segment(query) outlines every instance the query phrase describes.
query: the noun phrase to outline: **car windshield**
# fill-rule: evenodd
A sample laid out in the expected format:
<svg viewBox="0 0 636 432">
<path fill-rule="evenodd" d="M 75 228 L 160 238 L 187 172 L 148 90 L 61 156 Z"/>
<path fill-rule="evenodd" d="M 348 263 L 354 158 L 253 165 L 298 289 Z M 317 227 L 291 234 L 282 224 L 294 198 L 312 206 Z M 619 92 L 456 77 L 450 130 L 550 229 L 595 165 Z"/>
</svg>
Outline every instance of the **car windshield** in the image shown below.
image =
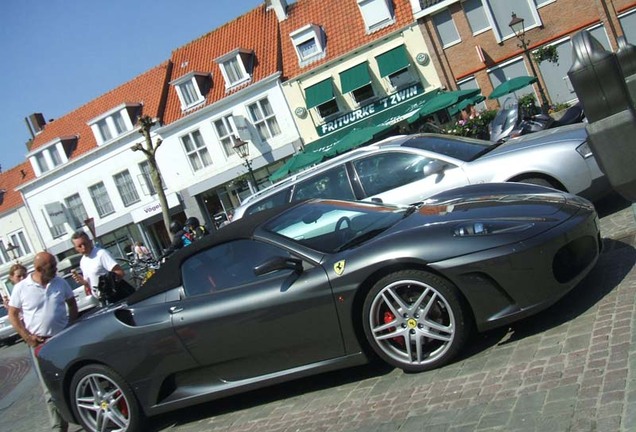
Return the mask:
<svg viewBox="0 0 636 432">
<path fill-rule="evenodd" d="M 455 138 L 448 136 L 423 135 L 421 136 L 416 136 L 404 142 L 402 146 L 407 147 L 411 147 L 433 152 L 467 162 L 474 160 L 478 157 L 486 152 L 492 147 L 492 142 L 469 138 Z"/>
<path fill-rule="evenodd" d="M 265 230 L 294 240 L 303 245 L 325 253 L 333 253 L 348 247 L 353 247 L 371 239 L 399 221 L 408 209 L 404 207 L 399 207 L 366 203 L 324 200 L 319 202 L 309 202 L 293 208 L 270 221 L 264 226 Z"/>
</svg>

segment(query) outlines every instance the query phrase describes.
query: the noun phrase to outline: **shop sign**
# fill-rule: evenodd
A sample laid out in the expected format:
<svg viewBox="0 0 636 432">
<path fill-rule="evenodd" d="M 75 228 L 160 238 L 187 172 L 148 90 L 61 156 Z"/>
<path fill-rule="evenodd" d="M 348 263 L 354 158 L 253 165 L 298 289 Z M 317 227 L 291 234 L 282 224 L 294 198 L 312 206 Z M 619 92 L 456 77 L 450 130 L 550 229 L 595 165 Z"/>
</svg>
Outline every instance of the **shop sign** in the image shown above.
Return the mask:
<svg viewBox="0 0 636 432">
<path fill-rule="evenodd" d="M 375 102 L 361 107 L 335 119 L 324 123 L 317 128 L 318 135 L 321 136 L 331 133 L 388 109 L 395 107 L 422 94 L 423 87 L 418 83 L 387 96 Z"/>
<path fill-rule="evenodd" d="M 162 208 L 160 203 L 157 199 L 140 207 L 136 209 L 134 209 L 131 213 L 132 218 L 135 223 L 138 223 L 152 216 L 162 213 Z M 169 209 L 179 205 L 179 201 L 177 193 L 167 194 L 166 198 Z"/>
</svg>

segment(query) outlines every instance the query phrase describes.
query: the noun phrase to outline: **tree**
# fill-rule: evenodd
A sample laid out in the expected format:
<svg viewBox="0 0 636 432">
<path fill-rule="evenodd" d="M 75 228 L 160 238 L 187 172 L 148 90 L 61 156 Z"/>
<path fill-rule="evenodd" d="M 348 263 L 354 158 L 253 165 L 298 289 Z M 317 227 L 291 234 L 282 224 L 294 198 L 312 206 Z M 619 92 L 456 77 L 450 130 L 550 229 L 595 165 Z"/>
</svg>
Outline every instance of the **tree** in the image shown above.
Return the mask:
<svg viewBox="0 0 636 432">
<path fill-rule="evenodd" d="M 140 128 L 139 133 L 143 135 L 145 143 L 136 143 L 130 148 L 134 151 L 142 151 L 145 155 L 149 163 L 150 171 L 150 177 L 154 188 L 157 194 L 162 211 L 163 221 L 167 232 L 170 232 L 170 220 L 169 209 L 164 189 L 162 183 L 160 170 L 157 164 L 156 157 L 156 153 L 162 142 L 162 138 L 157 138 L 153 145 L 151 135 L 151 129 L 156 124 L 156 120 L 146 115 L 139 118 L 137 123 Z"/>
</svg>

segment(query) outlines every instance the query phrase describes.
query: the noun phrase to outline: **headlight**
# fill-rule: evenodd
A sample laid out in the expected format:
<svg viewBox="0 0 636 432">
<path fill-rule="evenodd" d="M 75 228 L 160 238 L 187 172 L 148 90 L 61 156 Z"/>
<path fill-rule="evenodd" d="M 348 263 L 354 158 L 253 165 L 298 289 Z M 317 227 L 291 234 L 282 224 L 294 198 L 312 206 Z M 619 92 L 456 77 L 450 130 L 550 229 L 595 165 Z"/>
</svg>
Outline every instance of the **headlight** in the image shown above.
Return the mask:
<svg viewBox="0 0 636 432">
<path fill-rule="evenodd" d="M 474 236 L 493 235 L 510 233 L 515 232 L 520 232 L 531 228 L 535 225 L 532 223 L 523 223 L 504 221 L 499 222 L 467 222 L 455 227 L 453 231 L 454 236 L 461 237 Z"/>
<path fill-rule="evenodd" d="M 592 156 L 593 154 L 588 142 L 586 140 L 585 142 L 577 147 L 576 150 L 583 158 L 588 158 Z"/>
</svg>

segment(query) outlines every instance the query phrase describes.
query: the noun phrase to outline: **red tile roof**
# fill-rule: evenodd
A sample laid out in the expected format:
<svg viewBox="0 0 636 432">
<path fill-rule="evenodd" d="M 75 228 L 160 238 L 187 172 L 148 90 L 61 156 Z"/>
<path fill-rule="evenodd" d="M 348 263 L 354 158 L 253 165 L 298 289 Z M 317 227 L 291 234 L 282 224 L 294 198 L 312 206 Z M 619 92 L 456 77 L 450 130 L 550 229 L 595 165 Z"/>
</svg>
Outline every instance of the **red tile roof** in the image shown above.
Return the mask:
<svg viewBox="0 0 636 432">
<path fill-rule="evenodd" d="M 212 73 L 212 86 L 206 97 L 206 102 L 201 106 L 207 106 L 228 96 L 225 89 L 225 83 L 218 64 L 214 60 L 237 49 L 245 49 L 254 53 L 254 65 L 250 84 L 256 83 L 280 70 L 280 50 L 278 40 L 278 23 L 274 10 L 266 11 L 263 4 L 251 11 L 227 23 L 172 52 L 171 60 L 174 65 L 170 81 L 178 79 L 191 72 Z M 181 105 L 175 88 L 170 85 L 164 118 L 164 123 L 169 124 L 186 116 L 191 112 L 182 113 Z"/>
<path fill-rule="evenodd" d="M 0 191 L 5 191 L 0 193 L 0 215 L 11 210 L 24 205 L 21 193 L 15 190 L 19 186 L 35 178 L 35 175 L 32 169 L 31 165 L 28 161 L 0 173 Z"/>
<path fill-rule="evenodd" d="M 61 137 L 75 135 L 79 136 L 77 147 L 68 159 L 73 159 L 95 148 L 97 144 L 93 133 L 87 122 L 107 112 L 112 109 L 125 103 L 143 103 L 142 115 L 146 115 L 158 118 L 162 117 L 162 103 L 164 99 L 165 89 L 170 68 L 170 62 L 166 61 L 120 86 L 91 101 L 77 109 L 45 125 L 44 129 L 34 137 L 31 151 L 43 146 L 52 141 Z"/>
<path fill-rule="evenodd" d="M 299 0 L 288 7 L 288 18 L 280 23 L 280 33 L 283 55 L 283 74 L 286 80 L 292 78 L 348 53 L 363 45 L 382 38 L 414 22 L 413 12 L 409 0 L 393 0 L 395 23 L 367 35 L 366 27 L 356 0 L 338 0 L 334 1 L 316 0 Z M 322 27 L 326 36 L 326 57 L 304 67 L 300 67 L 294 44 L 289 34 L 307 25 L 314 24 Z"/>
</svg>

